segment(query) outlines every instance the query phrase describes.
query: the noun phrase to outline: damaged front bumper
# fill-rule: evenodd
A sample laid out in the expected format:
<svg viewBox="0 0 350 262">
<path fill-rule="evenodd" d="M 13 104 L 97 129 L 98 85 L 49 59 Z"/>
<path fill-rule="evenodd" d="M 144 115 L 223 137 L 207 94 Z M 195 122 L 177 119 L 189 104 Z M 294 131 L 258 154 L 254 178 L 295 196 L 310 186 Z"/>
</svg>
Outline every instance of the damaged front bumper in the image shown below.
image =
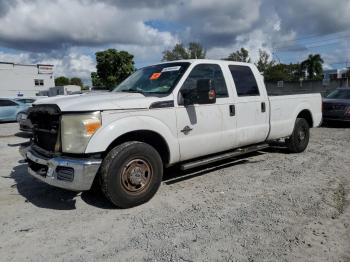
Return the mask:
<svg viewBox="0 0 350 262">
<path fill-rule="evenodd" d="M 101 164 L 102 160 L 100 159 L 83 159 L 60 156 L 48 158 L 40 154 L 29 147 L 23 152 L 28 163 L 28 171 L 30 175 L 50 185 L 61 188 L 74 191 L 85 191 L 90 189 Z"/>
</svg>

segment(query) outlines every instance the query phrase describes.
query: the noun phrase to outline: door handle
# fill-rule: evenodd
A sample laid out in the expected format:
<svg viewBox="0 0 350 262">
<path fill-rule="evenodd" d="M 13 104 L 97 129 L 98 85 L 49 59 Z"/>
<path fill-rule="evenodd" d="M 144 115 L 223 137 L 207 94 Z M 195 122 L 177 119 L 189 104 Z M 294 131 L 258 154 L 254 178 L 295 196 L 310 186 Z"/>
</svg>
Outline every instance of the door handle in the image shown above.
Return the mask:
<svg viewBox="0 0 350 262">
<path fill-rule="evenodd" d="M 193 129 L 188 126 L 185 126 L 183 130 L 180 131 L 186 135 L 193 130 Z"/>
<path fill-rule="evenodd" d="M 265 102 L 262 102 L 261 105 L 261 112 L 264 113 L 266 112 L 266 106 Z"/>
<path fill-rule="evenodd" d="M 229 106 L 230 116 L 235 116 L 236 112 L 235 111 L 235 105 L 231 105 Z"/>
</svg>

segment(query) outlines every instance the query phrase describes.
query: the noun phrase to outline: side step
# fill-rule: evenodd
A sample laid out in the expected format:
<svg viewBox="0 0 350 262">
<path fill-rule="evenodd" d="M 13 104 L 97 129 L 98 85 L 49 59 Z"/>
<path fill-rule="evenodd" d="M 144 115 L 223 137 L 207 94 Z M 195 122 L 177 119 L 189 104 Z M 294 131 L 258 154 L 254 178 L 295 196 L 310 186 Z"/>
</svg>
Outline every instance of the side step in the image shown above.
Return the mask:
<svg viewBox="0 0 350 262">
<path fill-rule="evenodd" d="M 269 145 L 267 144 L 259 144 L 251 146 L 236 149 L 236 150 L 217 155 L 185 163 L 181 164 L 180 166 L 181 170 L 186 170 L 205 165 L 219 161 L 235 157 L 253 152 L 265 149 L 269 147 Z"/>
</svg>

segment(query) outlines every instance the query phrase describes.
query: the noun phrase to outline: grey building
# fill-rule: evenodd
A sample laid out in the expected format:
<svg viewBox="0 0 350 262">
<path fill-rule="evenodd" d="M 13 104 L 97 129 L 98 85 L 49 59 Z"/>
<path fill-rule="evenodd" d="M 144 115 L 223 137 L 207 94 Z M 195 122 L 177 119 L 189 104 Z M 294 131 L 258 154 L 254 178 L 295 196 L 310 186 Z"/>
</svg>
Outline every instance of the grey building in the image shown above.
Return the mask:
<svg viewBox="0 0 350 262">
<path fill-rule="evenodd" d="M 40 64 L 34 65 L 18 64 L 14 63 L 0 62 L 0 97 L 16 97 L 21 96 L 30 97 L 35 96 L 41 91 L 47 90 L 51 87 L 55 87 L 54 80 L 53 65 L 44 65 Z"/>
<path fill-rule="evenodd" d="M 324 79 L 327 80 L 335 80 L 339 79 L 346 78 L 346 74 L 350 68 L 344 68 L 340 69 L 336 69 L 324 70 L 323 75 L 324 73 Z"/>
<path fill-rule="evenodd" d="M 67 85 L 65 86 L 57 86 L 49 88 L 48 90 L 41 91 L 36 95 L 42 96 L 46 96 L 50 97 L 55 96 L 64 95 L 81 94 L 82 92 L 81 87 L 76 85 Z"/>
</svg>

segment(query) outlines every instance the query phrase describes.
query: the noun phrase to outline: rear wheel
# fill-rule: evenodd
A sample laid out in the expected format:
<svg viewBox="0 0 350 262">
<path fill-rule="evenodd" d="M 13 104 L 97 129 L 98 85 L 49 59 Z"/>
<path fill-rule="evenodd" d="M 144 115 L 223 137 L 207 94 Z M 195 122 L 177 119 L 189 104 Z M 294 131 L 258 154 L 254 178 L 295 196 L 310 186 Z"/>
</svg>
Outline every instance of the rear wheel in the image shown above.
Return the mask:
<svg viewBox="0 0 350 262">
<path fill-rule="evenodd" d="M 159 153 L 151 146 L 145 143 L 133 141 L 124 143 L 111 150 L 105 158 L 102 164 L 101 171 L 101 187 L 103 192 L 110 201 L 115 205 L 122 208 L 129 208 L 146 202 L 152 198 L 157 191 L 162 181 L 163 169 L 163 164 Z"/>
<path fill-rule="evenodd" d="M 310 128 L 308 122 L 303 118 L 297 118 L 295 124 L 293 132 L 290 138 L 286 140 L 286 144 L 290 152 L 295 153 L 300 153 L 304 151 L 307 147 L 309 142 L 310 132 Z"/>
</svg>

